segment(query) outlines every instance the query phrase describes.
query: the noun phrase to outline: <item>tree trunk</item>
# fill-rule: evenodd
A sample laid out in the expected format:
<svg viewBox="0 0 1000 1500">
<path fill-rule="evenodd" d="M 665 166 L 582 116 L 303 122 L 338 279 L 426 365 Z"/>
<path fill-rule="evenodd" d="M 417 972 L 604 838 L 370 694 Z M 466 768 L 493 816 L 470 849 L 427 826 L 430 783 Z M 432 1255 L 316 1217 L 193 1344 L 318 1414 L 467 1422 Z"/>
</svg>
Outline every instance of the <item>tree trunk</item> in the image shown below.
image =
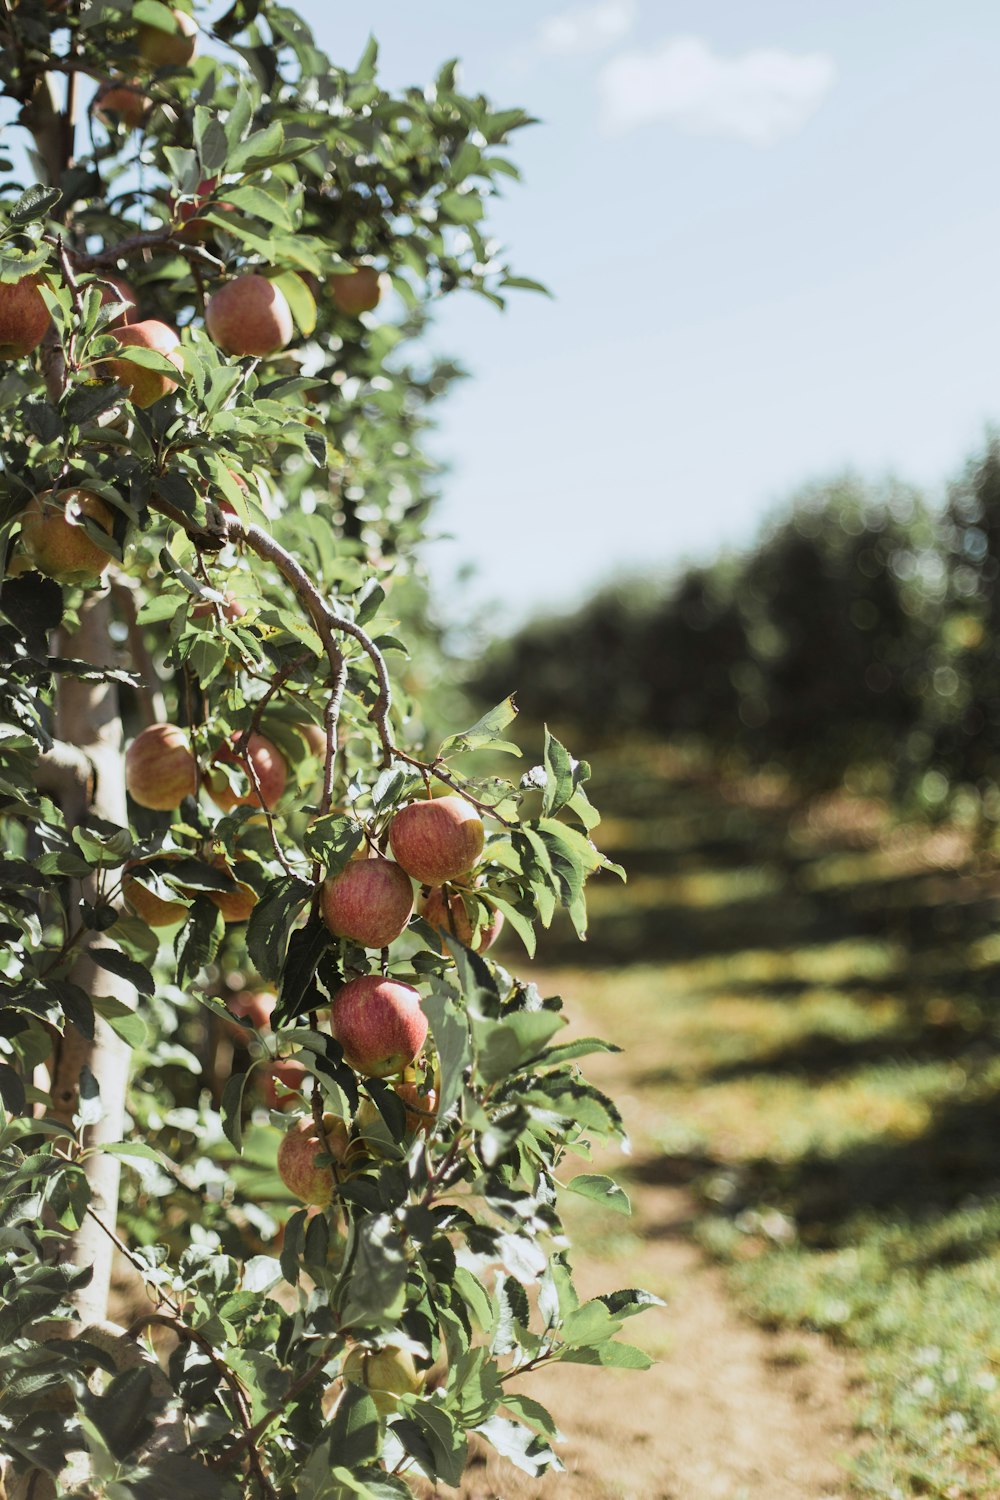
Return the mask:
<svg viewBox="0 0 1000 1500">
<path fill-rule="evenodd" d="M 85 753 L 93 768 L 90 796 L 82 783 L 65 795 L 63 806 L 67 824 L 72 828 L 89 812 L 120 826 L 128 826 L 118 692 L 115 683 L 98 683 L 65 677 L 58 684 L 56 726 L 58 737 Z M 88 1069 L 100 1091 L 102 1117 L 84 1132 L 87 1146 L 122 1139 L 129 1060 L 128 1046 L 98 1016 L 92 1041 L 70 1024 L 55 1051 L 52 1068 L 53 1116 L 69 1125 L 79 1106 L 82 1069 Z M 75 1303 L 81 1324 L 100 1322 L 107 1318 L 114 1244 L 95 1219 L 89 1215 L 65 1246 L 64 1259 L 94 1267 L 91 1282 L 76 1294 Z M 109 594 L 93 594 L 83 605 L 78 632 L 59 636 L 58 652 L 98 667 L 112 666 L 115 650 L 110 634 L 111 606 Z M 85 1167 L 92 1194 L 91 1207 L 102 1223 L 113 1229 L 116 1221 L 120 1169 L 117 1157 L 99 1152 L 87 1159 Z M 89 993 L 108 995 L 134 1008 L 136 990 L 125 981 L 98 968 L 87 954 L 82 952 L 69 977 Z M 74 892 L 80 899 L 95 900 L 95 881 L 90 877 Z"/>
</svg>

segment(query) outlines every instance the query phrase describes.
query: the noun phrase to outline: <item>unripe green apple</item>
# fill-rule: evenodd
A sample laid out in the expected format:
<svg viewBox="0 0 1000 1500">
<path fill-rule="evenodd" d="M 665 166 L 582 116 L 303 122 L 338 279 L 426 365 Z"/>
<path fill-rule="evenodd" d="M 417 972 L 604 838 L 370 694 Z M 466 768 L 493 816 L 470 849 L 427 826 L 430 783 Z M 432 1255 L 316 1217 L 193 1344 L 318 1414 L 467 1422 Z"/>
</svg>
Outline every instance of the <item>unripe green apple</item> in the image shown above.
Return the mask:
<svg viewBox="0 0 1000 1500">
<path fill-rule="evenodd" d="M 133 800 L 147 809 L 164 811 L 176 809 L 185 797 L 197 795 L 197 766 L 187 733 L 175 724 L 154 724 L 141 731 L 130 745 L 125 758 L 126 789 Z"/>
<path fill-rule="evenodd" d="M 473 807 L 459 796 L 445 796 L 409 804 L 396 814 L 389 828 L 389 839 L 394 857 L 407 873 L 423 884 L 438 885 L 466 874 L 480 857 L 484 842 L 484 825 Z"/>
<path fill-rule="evenodd" d="M 324 921 L 333 935 L 348 938 L 368 948 L 383 948 L 396 940 L 405 928 L 413 911 L 413 891 L 409 877 L 397 863 L 379 856 L 352 860 L 335 876 L 326 880 L 322 887 L 321 908 Z"/>
<path fill-rule="evenodd" d="M 222 811 L 228 813 L 238 806 L 263 807 L 272 808 L 283 794 L 287 779 L 287 764 L 277 747 L 265 737 L 255 732 L 249 736 L 243 755 L 237 755 L 234 746 L 242 738 L 239 731 L 232 736 L 233 744 L 221 746 L 214 756 L 214 764 L 244 765 L 244 756 L 253 767 L 260 789 L 260 797 L 248 776 L 248 791 L 241 794 L 234 792 L 226 776 L 218 771 L 210 771 L 206 778 L 206 787 L 212 799 Z"/>
<path fill-rule="evenodd" d="M 380 301 L 381 291 L 381 280 L 379 272 L 371 265 L 359 265 L 330 275 L 328 288 L 335 305 L 340 312 L 356 316 L 375 309 Z"/>
<path fill-rule="evenodd" d="M 40 344 L 51 323 L 50 315 L 39 290 L 42 279 L 39 275 L 30 275 L 13 282 L 0 282 L 0 361 L 24 357 Z"/>
<path fill-rule="evenodd" d="M 447 933 L 466 946 L 472 946 L 474 937 L 472 924 L 464 899 L 460 893 L 443 886 L 435 886 L 422 895 L 418 902 L 418 912 L 430 926 L 440 933 Z M 503 926 L 504 918 L 501 912 L 491 909 L 488 917 L 479 928 L 474 951 L 481 953 L 487 951 L 496 940 Z"/>
<path fill-rule="evenodd" d="M 92 105 L 95 115 L 106 125 L 120 123 L 129 129 L 134 129 L 140 126 L 153 106 L 153 101 L 143 90 L 137 79 L 108 79 L 99 89 Z"/>
<path fill-rule="evenodd" d="M 388 1416 L 399 1410 L 399 1396 L 418 1393 L 423 1383 L 422 1376 L 417 1371 L 411 1354 L 407 1351 L 392 1347 L 370 1352 L 356 1345 L 345 1358 L 341 1373 L 345 1384 L 363 1386 L 369 1391 L 380 1415 Z"/>
<path fill-rule="evenodd" d="M 177 388 L 177 382 L 158 370 L 148 369 L 126 360 L 112 358 L 107 361 L 107 368 L 113 379 L 125 386 L 134 405 L 144 409 Z M 162 355 L 180 372 L 183 368 L 183 362 L 179 352 L 180 342 L 176 332 L 167 325 L 157 320 L 146 320 L 127 325 L 116 332 L 117 341 L 123 347 L 148 348 Z"/>
<path fill-rule="evenodd" d="M 87 517 L 109 536 L 112 530 L 114 513 L 98 495 L 87 489 L 73 487 L 57 491 L 45 491 L 35 496 L 21 514 L 21 543 L 26 555 L 37 570 L 61 583 L 93 583 L 102 577 L 111 561 L 111 556 L 92 539 L 83 523 Z"/>
<path fill-rule="evenodd" d="M 341 1044 L 347 1064 L 363 1076 L 384 1077 L 399 1072 L 416 1058 L 426 1039 L 428 1023 L 418 991 L 410 986 L 375 974 L 353 979 L 336 993 L 330 1011 L 332 1033 Z"/>
<path fill-rule="evenodd" d="M 318 1156 L 325 1154 L 342 1164 L 347 1152 L 350 1139 L 348 1125 L 338 1117 L 326 1112 L 323 1116 L 324 1136 L 322 1142 L 312 1118 L 301 1119 L 284 1135 L 277 1152 L 277 1170 L 285 1186 L 304 1203 L 324 1207 L 333 1200 L 334 1179 L 330 1166 L 317 1163 Z"/>
<path fill-rule="evenodd" d="M 139 55 L 150 67 L 185 67 L 194 59 L 197 46 L 197 25 L 193 17 L 184 11 L 175 8 L 171 10 L 176 29 L 168 31 L 148 23 L 139 24 L 137 35 L 137 47 Z"/>
<path fill-rule="evenodd" d="M 221 286 L 210 298 L 206 308 L 206 326 L 210 337 L 225 352 L 232 355 L 263 357 L 283 349 L 291 340 L 294 329 L 291 312 L 284 294 L 271 280 L 254 273 L 245 273 Z"/>
</svg>

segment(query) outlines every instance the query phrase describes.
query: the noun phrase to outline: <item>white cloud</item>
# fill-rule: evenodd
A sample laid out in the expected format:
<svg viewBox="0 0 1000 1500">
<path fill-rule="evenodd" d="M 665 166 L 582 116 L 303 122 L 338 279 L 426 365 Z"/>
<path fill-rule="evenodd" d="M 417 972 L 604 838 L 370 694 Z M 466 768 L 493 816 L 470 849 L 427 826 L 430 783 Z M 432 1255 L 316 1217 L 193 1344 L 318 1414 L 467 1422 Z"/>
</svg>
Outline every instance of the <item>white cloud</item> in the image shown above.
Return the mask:
<svg viewBox="0 0 1000 1500">
<path fill-rule="evenodd" d="M 547 55 L 578 55 L 601 50 L 623 39 L 630 31 L 634 23 L 636 12 L 635 0 L 601 0 L 598 4 L 573 8 L 548 18 L 540 24 L 536 39 L 537 51 Z"/>
<path fill-rule="evenodd" d="M 823 52 L 797 55 L 777 49 L 756 49 L 730 59 L 717 54 L 699 37 L 675 37 L 646 52 L 625 52 L 606 63 L 599 76 L 602 123 L 607 132 L 624 132 L 646 124 L 667 122 L 688 133 L 726 137 L 767 147 L 797 132 L 821 105 L 836 78 L 834 59 Z"/>
</svg>

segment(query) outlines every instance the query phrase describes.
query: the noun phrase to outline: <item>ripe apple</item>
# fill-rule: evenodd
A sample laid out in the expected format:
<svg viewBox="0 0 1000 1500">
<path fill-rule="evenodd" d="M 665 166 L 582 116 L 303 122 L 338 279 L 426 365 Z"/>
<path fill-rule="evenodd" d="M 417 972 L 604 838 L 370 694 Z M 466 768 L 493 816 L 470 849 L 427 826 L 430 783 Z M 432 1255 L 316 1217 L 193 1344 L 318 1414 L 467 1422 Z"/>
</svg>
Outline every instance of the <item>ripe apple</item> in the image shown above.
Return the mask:
<svg viewBox="0 0 1000 1500">
<path fill-rule="evenodd" d="M 342 871 L 324 882 L 321 895 L 321 908 L 324 921 L 333 935 L 350 939 L 368 948 L 382 948 L 395 941 L 406 927 L 413 910 L 413 892 L 409 876 L 393 861 L 378 856 L 351 860 Z"/>
<path fill-rule="evenodd" d="M 224 853 L 214 855 L 210 862 L 213 866 L 230 876 L 234 883 L 232 889 L 224 891 L 214 890 L 204 892 L 221 912 L 225 923 L 232 924 L 244 922 L 248 919 L 259 899 L 254 889 L 244 882 L 240 882 Z"/>
<path fill-rule="evenodd" d="M 270 1017 L 277 1003 L 277 996 L 271 991 L 255 991 L 245 990 L 225 999 L 226 1008 L 237 1018 L 248 1020 L 255 1029 L 261 1031 L 270 1030 Z M 231 1029 L 235 1039 L 245 1044 L 250 1040 L 247 1030 L 243 1026 L 233 1025 Z"/>
<path fill-rule="evenodd" d="M 368 1390 L 379 1413 L 384 1416 L 391 1415 L 399 1409 L 399 1396 L 416 1393 L 422 1388 L 423 1378 L 417 1371 L 411 1353 L 391 1346 L 372 1352 L 355 1345 L 346 1357 L 341 1372 L 343 1381 L 347 1384 L 363 1386 Z"/>
<path fill-rule="evenodd" d="M 438 1092 L 434 1087 L 422 1088 L 415 1079 L 405 1079 L 392 1084 L 393 1090 L 406 1107 L 405 1130 L 411 1134 L 429 1131 L 437 1115 Z M 382 1116 L 376 1104 L 367 1096 L 360 1101 L 355 1120 L 358 1129 L 363 1135 L 382 1121 Z"/>
<path fill-rule="evenodd" d="M 126 788 L 133 800 L 145 808 L 164 811 L 177 808 L 185 797 L 197 795 L 197 765 L 187 733 L 177 725 L 167 723 L 148 726 L 137 735 L 126 753 L 125 762 Z"/>
<path fill-rule="evenodd" d="M 91 538 L 83 522 L 88 519 L 108 535 L 112 532 L 114 513 L 98 495 L 87 489 L 73 487 L 57 491 L 44 491 L 34 497 L 21 514 L 21 541 L 25 553 L 37 571 L 61 583 L 92 583 L 102 577 L 111 561 L 111 555 Z"/>
<path fill-rule="evenodd" d="M 245 273 L 222 285 L 210 298 L 206 308 L 206 327 L 211 338 L 223 351 L 231 355 L 260 357 L 272 354 L 284 348 L 292 338 L 294 329 L 290 308 L 284 295 L 274 283 L 265 277 L 254 273 Z"/>
<path fill-rule="evenodd" d="M 418 912 L 431 927 L 442 933 L 446 932 L 468 947 L 473 945 L 473 928 L 464 899 L 460 893 L 442 886 L 435 886 L 422 895 L 418 902 Z M 488 918 L 480 925 L 474 951 L 482 953 L 488 950 L 496 940 L 503 926 L 503 913 L 491 909 Z"/>
<path fill-rule="evenodd" d="M 248 790 L 241 795 L 233 791 L 225 774 L 218 771 L 210 772 L 206 778 L 206 786 L 209 794 L 221 811 L 228 813 L 238 806 L 273 807 L 284 791 L 287 778 L 287 764 L 277 747 L 269 740 L 257 733 L 251 734 L 242 755 L 237 755 L 234 747 L 241 737 L 238 731 L 232 737 L 233 745 L 223 744 L 215 754 L 214 764 L 244 765 L 244 757 L 248 758 L 255 772 L 260 789 L 260 797 L 247 776 Z"/>
<path fill-rule="evenodd" d="M 412 803 L 399 811 L 392 820 L 389 832 L 390 845 L 395 858 L 409 875 L 424 884 L 438 885 L 463 875 L 472 867 L 482 852 L 484 840 L 483 824 L 476 811 L 459 796 L 444 796 L 439 798 Z"/>
<path fill-rule="evenodd" d="M 0 282 L 0 361 L 24 357 L 39 345 L 50 326 L 51 317 L 39 290 L 42 278 L 37 275 L 30 275 L 13 282 Z"/>
<path fill-rule="evenodd" d="M 327 743 L 326 732 L 322 726 L 316 723 L 303 721 L 294 725 L 295 729 L 304 741 L 310 752 L 320 760 L 325 760 Z"/>
<path fill-rule="evenodd" d="M 359 265 L 331 275 L 328 282 L 328 288 L 335 305 L 340 312 L 354 316 L 374 310 L 380 301 L 381 291 L 381 280 L 379 272 L 371 265 Z"/>
<path fill-rule="evenodd" d="M 262 1093 L 266 1104 L 273 1109 L 285 1109 L 297 1102 L 297 1094 L 301 1089 L 308 1074 L 303 1064 L 293 1059 L 276 1059 L 268 1068 L 262 1078 Z M 279 1094 L 276 1086 L 276 1081 L 282 1083 L 285 1088 L 297 1092 Z"/>
<path fill-rule="evenodd" d="M 138 306 L 137 294 L 128 281 L 119 276 L 101 272 L 94 280 L 99 289 L 102 307 L 112 303 L 120 303 L 125 305 L 107 326 L 107 331 L 118 329 L 132 322 Z"/>
<path fill-rule="evenodd" d="M 129 129 L 140 127 L 153 105 L 152 99 L 144 93 L 137 79 L 108 79 L 98 90 L 92 107 L 98 118 L 106 125 L 119 123 Z"/>
<path fill-rule="evenodd" d="M 140 408 L 148 407 L 161 397 L 177 389 L 177 383 L 159 371 L 146 368 L 128 361 L 111 358 L 107 361 L 108 369 L 113 378 L 128 389 L 130 401 Z M 130 324 L 116 332 L 116 339 L 121 346 L 151 349 L 162 355 L 179 371 L 183 370 L 179 339 L 175 331 L 165 324 L 156 320 L 147 320 Z"/>
<path fill-rule="evenodd" d="M 138 875 L 142 875 L 143 867 L 141 862 L 132 861 L 126 864 L 123 875 L 122 888 L 123 896 L 138 917 L 152 928 L 173 926 L 187 917 L 188 907 L 183 901 L 166 899 L 157 894 L 128 872 L 133 871 Z"/>
<path fill-rule="evenodd" d="M 341 1044 L 347 1064 L 363 1076 L 384 1077 L 399 1072 L 416 1058 L 426 1039 L 428 1024 L 417 990 L 406 984 L 376 975 L 367 975 L 350 981 L 334 995 L 330 1012 L 332 1033 Z"/>
<path fill-rule="evenodd" d="M 246 614 L 246 606 L 227 590 L 223 597 L 223 601 L 220 607 L 224 618 L 227 622 L 232 623 Z M 193 620 L 215 619 L 216 606 L 212 600 L 202 599 L 192 605 L 189 617 Z"/>
<path fill-rule="evenodd" d="M 211 176 L 200 181 L 192 200 L 179 203 L 172 193 L 168 199 L 168 208 L 175 222 L 180 221 L 181 227 L 176 236 L 187 242 L 203 241 L 211 237 L 219 229 L 215 223 L 201 215 L 201 211 L 209 202 L 218 184 L 218 176 Z M 211 206 L 216 212 L 236 213 L 235 205 L 222 201 L 212 201 Z"/>
<path fill-rule="evenodd" d="M 332 1201 L 335 1180 L 330 1166 L 317 1163 L 317 1158 L 324 1154 L 331 1156 L 337 1164 L 344 1161 L 350 1142 L 349 1128 L 344 1120 L 326 1112 L 323 1116 L 324 1138 L 322 1142 L 312 1118 L 302 1118 L 285 1134 L 278 1148 L 277 1159 L 278 1173 L 286 1187 L 304 1203 L 324 1207 Z"/>
<path fill-rule="evenodd" d="M 139 24 L 137 35 L 137 47 L 139 55 L 150 67 L 185 67 L 194 59 L 197 45 L 197 25 L 192 16 L 179 9 L 172 9 L 171 13 L 175 23 L 175 30 L 167 31 L 148 23 Z"/>
</svg>

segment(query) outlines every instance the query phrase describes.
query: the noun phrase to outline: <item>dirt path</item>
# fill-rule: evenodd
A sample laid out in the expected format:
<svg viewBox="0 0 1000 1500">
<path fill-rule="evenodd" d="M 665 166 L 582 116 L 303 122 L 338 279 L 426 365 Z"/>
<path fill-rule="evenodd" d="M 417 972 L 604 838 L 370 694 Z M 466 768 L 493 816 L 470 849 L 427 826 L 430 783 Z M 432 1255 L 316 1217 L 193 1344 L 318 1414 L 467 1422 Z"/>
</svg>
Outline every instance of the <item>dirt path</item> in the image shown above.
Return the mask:
<svg viewBox="0 0 1000 1500">
<path fill-rule="evenodd" d="M 523 1387 L 552 1410 L 565 1440 L 560 1449 L 567 1472 L 532 1481 L 487 1450 L 475 1454 L 460 1492 L 439 1488 L 436 1494 L 471 1500 L 799 1500 L 827 1500 L 850 1493 L 845 1463 L 852 1446 L 848 1391 L 852 1373 L 845 1359 L 822 1338 L 797 1333 L 771 1334 L 739 1315 L 728 1296 L 722 1275 L 688 1236 L 693 1204 L 685 1190 L 671 1185 L 632 1186 L 631 1250 L 577 1257 L 579 1288 L 586 1296 L 624 1285 L 643 1285 L 665 1297 L 669 1304 L 626 1326 L 625 1336 L 643 1344 L 659 1361 L 645 1373 L 567 1365 L 536 1373 Z M 640 1160 L 647 1128 L 652 1126 L 654 1102 L 630 1077 L 629 1054 L 588 1060 L 587 1073 L 621 1103 Z M 614 1171 L 615 1161 L 597 1164 Z"/>
</svg>

